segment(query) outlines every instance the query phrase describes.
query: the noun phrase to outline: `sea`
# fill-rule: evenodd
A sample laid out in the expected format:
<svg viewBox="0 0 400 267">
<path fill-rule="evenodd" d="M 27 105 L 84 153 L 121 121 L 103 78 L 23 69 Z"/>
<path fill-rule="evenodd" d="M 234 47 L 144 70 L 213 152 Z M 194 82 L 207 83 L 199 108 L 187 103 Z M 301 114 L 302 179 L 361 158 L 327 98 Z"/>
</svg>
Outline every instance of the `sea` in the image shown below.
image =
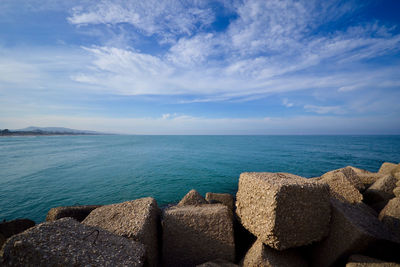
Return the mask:
<svg viewBox="0 0 400 267">
<path fill-rule="evenodd" d="M 207 192 L 215 192 L 236 194 L 239 176 L 243 172 L 287 172 L 306 177 L 317 177 L 328 171 L 350 165 L 371 171 L 376 172 L 383 162 L 400 162 L 400 136 L 223 136 L 153 136 L 131 135 L 76 135 L 74 136 L 40 136 L 4 137 L 0 138 L 0 220 L 10 220 L 18 218 L 29 218 L 38 223 L 44 221 L 49 208 L 58 206 L 117 203 L 149 196 L 154 197 L 160 207 L 177 202 L 191 189 L 195 189 L 203 195 Z"/>
</svg>

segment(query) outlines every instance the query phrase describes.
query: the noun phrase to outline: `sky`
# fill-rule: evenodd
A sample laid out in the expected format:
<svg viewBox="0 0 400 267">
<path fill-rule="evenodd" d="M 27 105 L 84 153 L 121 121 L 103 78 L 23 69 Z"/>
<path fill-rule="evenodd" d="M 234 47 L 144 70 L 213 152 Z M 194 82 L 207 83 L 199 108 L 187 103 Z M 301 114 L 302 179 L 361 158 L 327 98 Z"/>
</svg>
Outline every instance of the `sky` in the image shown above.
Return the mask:
<svg viewBox="0 0 400 267">
<path fill-rule="evenodd" d="M 218 0 L 213 1 L 201 0 L 148 0 L 144 1 L 128 0 L 0 0 L 0 129 L 17 129 L 30 126 L 61 127 L 129 134 L 400 134 L 400 1 L 396 0 L 259 0 L 240 1 Z"/>
</svg>

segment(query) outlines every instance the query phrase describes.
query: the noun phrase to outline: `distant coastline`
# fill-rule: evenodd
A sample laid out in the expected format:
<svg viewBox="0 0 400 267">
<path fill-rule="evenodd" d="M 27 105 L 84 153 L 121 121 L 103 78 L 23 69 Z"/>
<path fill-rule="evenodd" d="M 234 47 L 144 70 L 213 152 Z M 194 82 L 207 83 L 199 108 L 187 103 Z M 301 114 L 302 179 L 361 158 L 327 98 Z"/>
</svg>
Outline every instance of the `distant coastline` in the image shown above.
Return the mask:
<svg viewBox="0 0 400 267">
<path fill-rule="evenodd" d="M 18 130 L 0 129 L 0 136 L 42 136 L 65 135 L 102 135 L 105 133 L 101 133 L 93 131 L 87 131 L 71 129 L 58 127 L 38 127 L 32 126 L 27 128 Z"/>
<path fill-rule="evenodd" d="M 6 129 L 4 130 L 0 130 L 0 136 L 45 136 L 64 135 L 101 135 L 101 133 L 71 133 L 65 132 L 67 133 L 55 132 L 48 132 L 28 131 L 17 131 L 19 132 L 11 131 Z"/>
</svg>

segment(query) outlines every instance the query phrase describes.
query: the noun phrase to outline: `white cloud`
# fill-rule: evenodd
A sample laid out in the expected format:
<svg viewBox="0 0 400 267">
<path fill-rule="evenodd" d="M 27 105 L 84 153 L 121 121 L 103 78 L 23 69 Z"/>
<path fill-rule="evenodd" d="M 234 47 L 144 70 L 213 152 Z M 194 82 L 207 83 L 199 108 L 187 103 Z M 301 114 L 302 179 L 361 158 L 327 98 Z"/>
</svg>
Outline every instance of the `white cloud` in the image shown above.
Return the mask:
<svg viewBox="0 0 400 267">
<path fill-rule="evenodd" d="M 74 8 L 72 14 L 68 19 L 70 23 L 78 25 L 97 24 L 114 24 L 126 23 L 130 24 L 146 35 L 158 35 L 164 42 L 171 38 L 175 39 L 177 35 L 190 35 L 196 30 L 211 24 L 214 20 L 214 14 L 211 9 L 204 5 L 201 1 L 197 1 L 185 3 L 177 0 L 172 0 L 158 1 L 154 0 L 140 1 L 128 1 L 118 0 L 116 1 L 102 0 L 92 5 L 80 6 Z"/>
<path fill-rule="evenodd" d="M 246 1 L 237 7 L 238 19 L 230 25 L 229 30 L 230 38 L 234 47 L 243 55 L 248 54 L 252 54 L 260 52 L 269 52 L 286 49 L 292 49 L 296 48 L 297 44 L 296 40 L 300 38 L 309 25 L 313 13 L 309 6 L 308 1 L 286 1 L 273 0 L 269 1 Z"/>
<path fill-rule="evenodd" d="M 230 65 L 214 66 L 200 63 L 203 59 L 201 55 L 195 53 L 185 59 L 175 53 L 173 58 L 171 52 L 164 57 L 111 47 L 94 47 L 84 49 L 94 58 L 86 69 L 72 76 L 74 81 L 95 86 L 101 91 L 105 91 L 113 94 L 132 95 L 194 95 L 194 98 L 181 101 L 185 103 L 196 102 L 225 101 L 230 99 L 239 98 L 253 100 L 269 94 L 305 90 L 338 90 L 342 92 L 357 88 L 380 88 L 390 80 L 392 85 L 400 83 L 400 77 L 396 77 L 397 69 L 390 67 L 376 69 L 356 69 L 351 72 L 345 71 L 339 71 L 323 73 L 315 72 L 300 75 L 292 71 L 293 66 L 286 70 L 279 65 L 263 68 L 269 60 L 256 58 L 245 61 L 239 61 Z M 183 54 L 197 50 L 193 48 L 187 51 L 181 50 Z"/>
<path fill-rule="evenodd" d="M 218 53 L 213 47 L 213 34 L 209 33 L 207 34 L 199 34 L 191 38 L 182 38 L 175 44 L 170 48 L 169 52 L 166 56 L 166 59 L 179 66 L 195 66 L 202 63 L 211 55 Z"/>
<path fill-rule="evenodd" d="M 163 90 L 158 81 L 166 82 L 167 77 L 172 74 L 173 69 L 157 57 L 150 55 L 127 50 L 109 47 L 95 47 L 91 48 L 83 48 L 94 57 L 94 59 L 86 72 L 82 72 L 70 77 L 77 82 L 92 84 L 98 86 L 100 90 L 106 90 L 116 94 L 130 94 L 134 95 L 143 94 L 164 94 Z M 167 94 L 178 93 L 173 88 L 169 88 Z"/>
<path fill-rule="evenodd" d="M 107 24 L 129 23 L 147 35 L 158 35 L 161 46 L 170 37 L 173 41 L 166 52 L 154 54 L 148 54 L 131 49 L 118 49 L 108 45 L 85 49 L 95 57 L 85 72 L 78 73 L 73 76 L 75 81 L 96 85 L 104 90 L 119 94 L 184 94 L 197 95 L 190 102 L 203 102 L 238 97 L 264 96 L 266 94 L 308 89 L 321 90 L 336 90 L 340 92 L 373 87 L 385 80 L 393 80 L 395 71 L 369 70 L 364 60 L 387 54 L 397 53 L 400 46 L 400 35 L 394 35 L 389 28 L 376 22 L 362 25 L 350 26 L 341 31 L 313 34 L 316 29 L 326 23 L 334 22 L 358 8 L 352 1 L 343 4 L 338 1 L 329 2 L 280 0 L 233 2 L 227 1 L 223 4 L 239 17 L 231 22 L 226 31 L 207 33 L 201 30 L 213 21 L 215 14 L 211 11 L 206 2 L 194 1 L 183 7 L 180 1 L 147 1 L 143 2 L 109 1 L 103 0 L 96 4 L 75 9 L 69 21 L 77 25 L 102 23 Z M 356 66 L 350 74 L 347 68 L 352 65 Z M 374 76 L 366 82 L 356 80 Z M 373 72 L 382 73 L 379 78 Z"/>
<path fill-rule="evenodd" d="M 2 0 L 1 3 L 0 14 L 5 13 L 13 13 L 17 9 L 20 11 L 38 12 L 45 11 L 61 11 L 69 9 L 78 4 L 85 5 L 89 5 L 97 1 L 95 0 L 71 0 L 67 1 L 49 0 Z"/>
<path fill-rule="evenodd" d="M 350 2 L 337 6 L 341 1 L 315 1 L 301 0 L 239 1 L 223 3 L 230 12 L 236 12 L 237 18 L 232 19 L 226 30 L 211 32 L 207 30 L 216 17 L 206 1 L 183 2 L 178 0 L 158 1 L 102 1 L 74 1 L 63 8 L 75 7 L 67 20 L 81 31 L 99 31 L 98 35 L 102 34 L 103 27 L 91 27 L 95 24 L 104 24 L 107 31 L 116 31 L 115 36 L 100 45 L 94 46 L 87 45 L 80 50 L 63 48 L 56 51 L 48 51 L 48 47 L 33 51 L 25 48 L 17 48 L 12 51 L 0 47 L 0 90 L 12 96 L 16 88 L 25 88 L 24 92 L 45 87 L 53 91 L 65 91 L 99 92 L 109 95 L 184 95 L 176 102 L 185 104 L 218 101 L 249 101 L 272 95 L 286 94 L 281 104 L 286 107 L 303 106 L 307 112 L 339 115 L 356 111 L 362 114 L 373 109 L 382 112 L 396 110 L 390 105 L 385 105 L 383 101 L 378 102 L 365 92 L 380 91 L 387 94 L 386 101 L 396 95 L 386 88 L 398 88 L 400 83 L 399 66 L 394 60 L 389 66 L 375 65 L 368 60 L 384 55 L 398 56 L 400 45 L 400 35 L 394 33 L 393 29 L 378 22 L 358 24 L 330 32 L 318 32 L 318 27 L 334 22 L 344 15 L 349 15 L 358 7 Z M 122 36 L 135 27 L 138 38 L 154 41 L 150 50 L 140 51 L 135 47 L 128 47 L 119 33 L 122 27 Z M 293 101 L 295 97 L 286 93 L 300 91 L 309 98 L 314 97 L 315 101 Z M 184 115 L 164 114 L 159 120 L 177 121 L 185 119 Z M 339 105 L 324 105 L 334 98 Z M 46 0 L 49 9 L 52 1 Z"/>
<path fill-rule="evenodd" d="M 363 86 L 361 85 L 351 85 L 347 86 L 344 86 L 339 88 L 338 91 L 339 92 L 347 92 L 356 90 L 361 88 Z"/>
<path fill-rule="evenodd" d="M 4 88 L 8 85 L 19 86 L 28 86 L 36 87 L 38 86 L 37 81 L 39 79 L 40 75 L 37 69 L 33 66 L 24 62 L 20 62 L 15 60 L 0 58 L 0 89 Z"/>
<path fill-rule="evenodd" d="M 168 114 L 162 114 L 162 119 L 167 119 L 171 117 L 171 114 L 167 113 Z"/>
<path fill-rule="evenodd" d="M 23 47 L 5 48 L 0 45 L 0 89 L 11 91 L 22 89 L 29 91 L 40 89 L 47 89 L 56 90 L 62 87 L 69 87 L 71 84 L 68 74 L 76 73 L 85 67 L 90 61 L 89 56 L 84 54 L 81 49 L 74 49 L 63 47 L 54 48 L 46 47 L 44 49 L 36 47 Z M 75 84 L 74 87 L 80 87 L 80 84 Z"/>
<path fill-rule="evenodd" d="M 286 107 L 288 108 L 293 107 L 294 104 L 290 102 L 289 102 L 288 98 L 284 98 L 282 101 L 282 104 Z"/>
<path fill-rule="evenodd" d="M 310 105 L 306 105 L 305 104 L 304 109 L 309 112 L 314 112 L 318 114 L 344 114 L 347 112 L 340 106 L 322 106 Z"/>
</svg>

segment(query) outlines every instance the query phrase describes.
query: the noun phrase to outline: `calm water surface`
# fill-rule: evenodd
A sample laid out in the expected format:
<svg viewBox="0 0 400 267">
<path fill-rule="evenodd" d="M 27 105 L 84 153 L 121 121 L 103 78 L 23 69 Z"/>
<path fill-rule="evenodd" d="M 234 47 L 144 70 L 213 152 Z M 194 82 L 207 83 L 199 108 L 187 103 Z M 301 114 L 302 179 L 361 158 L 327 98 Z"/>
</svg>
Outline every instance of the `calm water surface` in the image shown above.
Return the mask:
<svg viewBox="0 0 400 267">
<path fill-rule="evenodd" d="M 43 221 L 49 208 L 62 205 L 89 204 L 110 204 L 147 196 L 155 197 L 160 206 L 177 201 L 188 191 L 193 188 L 204 194 L 209 191 L 234 193 L 237 189 L 238 179 L 241 172 L 250 171 L 288 172 L 307 177 L 319 176 L 330 170 L 350 165 L 376 172 L 383 161 L 400 162 L 400 136 L 42 136 L 40 137 L 8 137 L 0 138 L 0 220 L 9 220 L 21 217 L 31 218 L 37 222 Z"/>
</svg>

